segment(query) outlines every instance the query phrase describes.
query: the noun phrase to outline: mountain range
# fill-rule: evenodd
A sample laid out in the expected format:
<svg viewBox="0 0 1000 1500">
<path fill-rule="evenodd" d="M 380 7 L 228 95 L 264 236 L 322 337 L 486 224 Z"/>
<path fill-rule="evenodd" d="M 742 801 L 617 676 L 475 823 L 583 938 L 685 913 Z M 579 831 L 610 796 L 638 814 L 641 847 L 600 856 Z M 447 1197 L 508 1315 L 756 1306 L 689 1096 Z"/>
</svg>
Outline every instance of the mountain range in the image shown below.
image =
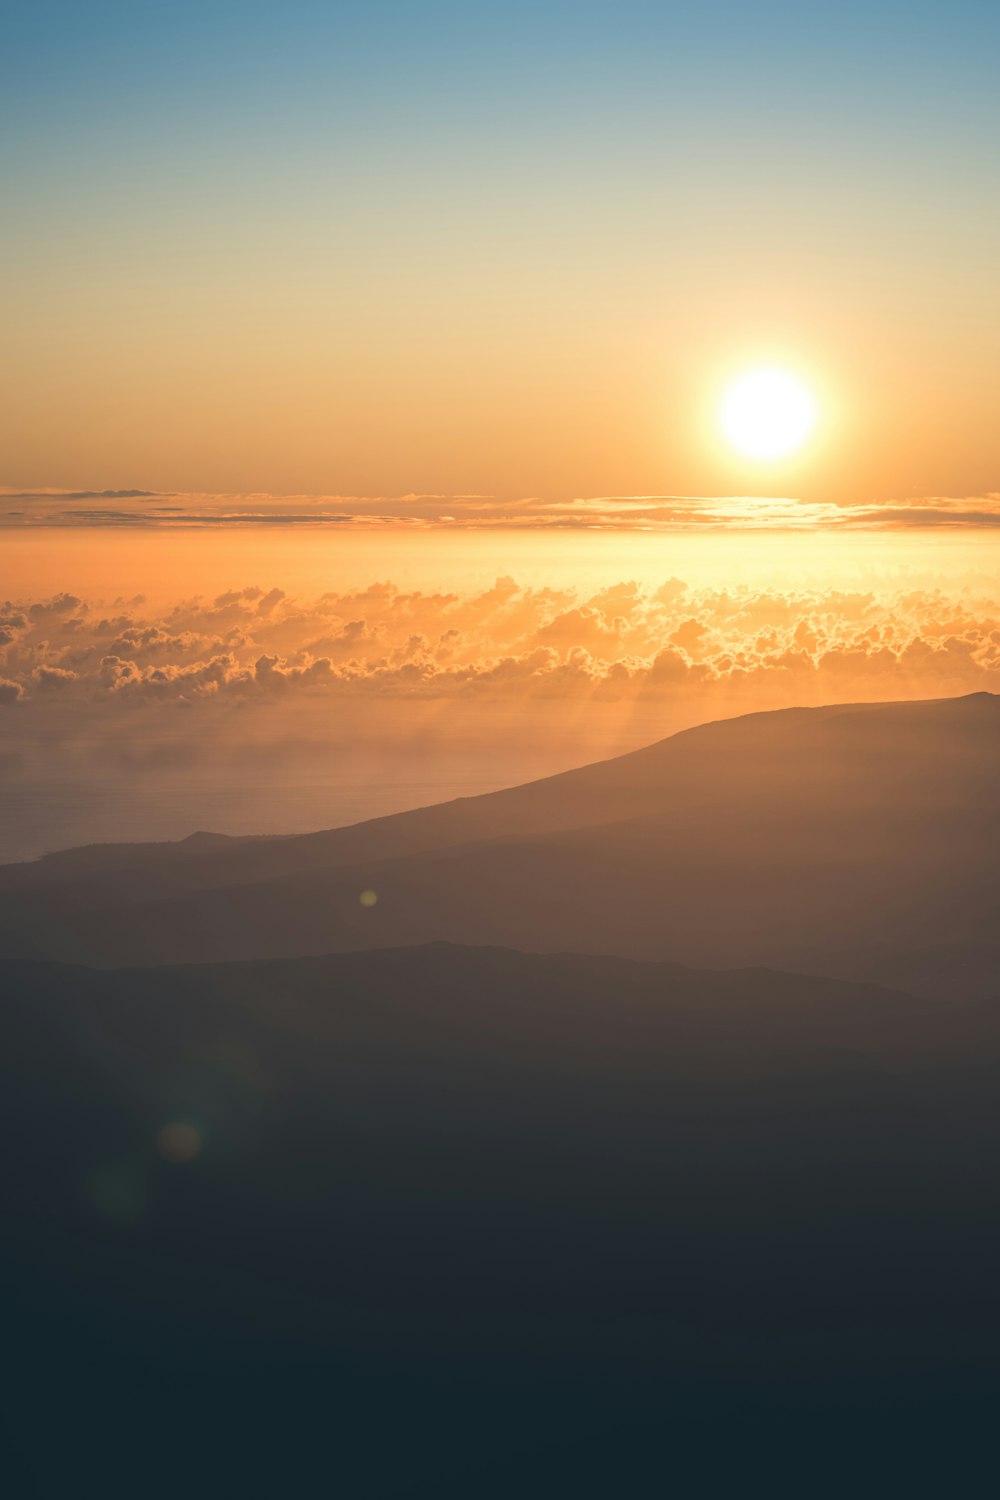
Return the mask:
<svg viewBox="0 0 1000 1500">
<path fill-rule="evenodd" d="M 0 955 L 114 966 L 286 957 L 443 941 L 529 950 L 605 953 L 707 966 L 761 965 L 885 983 L 930 996 L 984 997 L 997 991 L 1000 852 L 1000 697 L 983 693 L 957 699 L 781 711 L 708 724 L 622 757 L 507 790 L 303 837 L 232 840 L 204 834 L 174 845 L 95 846 L 0 869 Z"/>
<path fill-rule="evenodd" d="M 41 1495 L 81 1472 L 106 1474 L 110 1423 L 117 1464 L 102 1493 L 233 1492 L 264 1495 L 330 1469 L 350 1495 L 603 1493 L 661 1482 L 719 1495 L 738 1483 L 750 1453 L 773 1470 L 772 1493 L 842 1494 L 864 1447 L 873 1483 L 916 1483 L 932 1471 L 898 1450 L 899 1423 L 926 1412 L 957 1453 L 947 1467 L 954 1478 L 990 1424 L 998 1377 L 1000 1217 L 1000 1001 L 945 1004 L 871 986 L 758 970 L 711 972 L 619 959 L 440 945 L 289 960 L 102 971 L 59 964 L 0 963 L 7 1349 L 19 1372 L 5 1411 Z M 166 1442 L 161 1413 L 190 1409 L 183 1446 Z M 45 1415 L 59 1401 L 64 1444 L 46 1442 Z"/>
<path fill-rule="evenodd" d="M 360 1497 L 733 1493 L 752 1471 L 775 1496 L 977 1492 L 1000 1384 L 1000 946 L 997 942 L 1000 697 L 787 710 L 701 726 L 636 753 L 524 786 L 304 837 L 237 839 L 202 833 L 175 845 L 95 845 L 0 869 L 0 1153 L 7 1211 L 2 1245 L 11 1394 L 4 1405 L 12 1493 L 49 1497 L 98 1478 L 101 1495 L 330 1493 Z"/>
</svg>

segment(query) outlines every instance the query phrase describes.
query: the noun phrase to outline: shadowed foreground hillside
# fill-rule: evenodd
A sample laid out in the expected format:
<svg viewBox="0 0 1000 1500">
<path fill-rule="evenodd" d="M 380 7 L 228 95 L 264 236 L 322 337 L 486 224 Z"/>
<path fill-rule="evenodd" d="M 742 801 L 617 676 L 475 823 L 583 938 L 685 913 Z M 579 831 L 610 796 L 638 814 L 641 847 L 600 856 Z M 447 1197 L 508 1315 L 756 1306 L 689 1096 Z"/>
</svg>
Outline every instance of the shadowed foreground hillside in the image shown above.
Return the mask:
<svg viewBox="0 0 1000 1500">
<path fill-rule="evenodd" d="M 4 1175 L 8 1183 L 8 1365 L 17 1372 L 6 1413 L 17 1494 L 102 1493 L 430 1495 L 729 1494 L 749 1483 L 783 1495 L 971 1492 L 978 1430 L 1000 1393 L 1000 1178 L 1000 1009 L 993 1003 L 945 1005 L 871 987 L 762 971 L 711 973 L 612 959 L 434 946 L 279 962 L 107 972 L 17 962 L 0 966 Z M 53 1404 L 59 1406 L 61 1442 L 48 1441 Z"/>
<path fill-rule="evenodd" d="M 985 693 L 959 699 L 774 712 L 706 725 L 627 756 L 511 790 L 301 838 L 235 841 L 202 836 L 175 846 L 99 846 L 0 871 L 0 954 L 110 966 L 292 956 L 437 941 L 509 945 L 536 951 L 589 951 L 710 966 L 758 964 L 874 980 L 934 996 L 987 996 L 1000 991 L 1000 910 L 1000 698 Z M 375 891 L 378 904 L 361 906 L 360 892 Z"/>
</svg>

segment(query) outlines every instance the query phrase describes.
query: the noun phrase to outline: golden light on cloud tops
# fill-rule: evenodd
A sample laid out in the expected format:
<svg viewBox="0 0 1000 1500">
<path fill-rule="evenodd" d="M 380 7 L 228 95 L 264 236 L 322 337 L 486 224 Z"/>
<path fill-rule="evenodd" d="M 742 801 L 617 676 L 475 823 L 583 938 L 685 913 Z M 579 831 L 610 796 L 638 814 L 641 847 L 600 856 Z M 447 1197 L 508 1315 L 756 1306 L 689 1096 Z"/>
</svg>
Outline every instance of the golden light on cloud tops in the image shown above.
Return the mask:
<svg viewBox="0 0 1000 1500">
<path fill-rule="evenodd" d="M 815 428 L 817 417 L 816 403 L 810 392 L 796 376 L 779 368 L 758 368 L 741 375 L 728 389 L 723 399 L 719 417 L 721 431 L 728 444 L 744 457 L 763 462 L 780 460 L 793 454 L 804 444 Z"/>
</svg>

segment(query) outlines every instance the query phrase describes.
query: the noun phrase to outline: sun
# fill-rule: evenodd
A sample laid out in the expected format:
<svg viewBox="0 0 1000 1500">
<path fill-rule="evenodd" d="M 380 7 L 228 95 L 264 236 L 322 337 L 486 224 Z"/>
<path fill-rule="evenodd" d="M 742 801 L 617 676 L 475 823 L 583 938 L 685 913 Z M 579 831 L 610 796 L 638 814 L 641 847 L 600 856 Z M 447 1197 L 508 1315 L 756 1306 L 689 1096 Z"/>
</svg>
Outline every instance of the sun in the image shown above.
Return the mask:
<svg viewBox="0 0 1000 1500">
<path fill-rule="evenodd" d="M 720 411 L 721 430 L 728 443 L 745 457 L 757 460 L 775 460 L 789 456 L 805 442 L 816 424 L 817 414 L 815 401 L 806 387 L 792 374 L 779 368 L 758 368 L 748 372 L 735 381 L 726 392 Z"/>
</svg>

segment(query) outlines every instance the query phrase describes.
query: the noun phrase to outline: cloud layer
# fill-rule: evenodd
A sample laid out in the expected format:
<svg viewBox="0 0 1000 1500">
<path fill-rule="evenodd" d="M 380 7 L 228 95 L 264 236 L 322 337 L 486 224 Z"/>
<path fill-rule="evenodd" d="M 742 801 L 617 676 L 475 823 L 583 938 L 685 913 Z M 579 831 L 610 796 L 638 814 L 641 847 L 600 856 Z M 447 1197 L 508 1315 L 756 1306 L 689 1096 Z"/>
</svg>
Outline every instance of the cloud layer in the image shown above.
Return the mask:
<svg viewBox="0 0 1000 1500">
<path fill-rule="evenodd" d="M 86 717 L 146 705 L 169 705 L 202 711 L 228 703 L 265 708 L 294 699 L 571 697 L 621 701 L 652 696 L 703 702 L 722 711 L 849 698 L 927 696 L 996 687 L 1000 682 L 1000 603 L 922 591 L 896 593 L 690 588 L 678 578 L 648 590 L 628 580 L 588 596 L 567 588 L 524 588 L 507 576 L 476 594 L 410 592 L 386 582 L 304 601 L 258 587 L 182 601 L 154 615 L 137 599 L 104 608 L 71 594 L 7 601 L 0 608 L 0 706 L 25 711 L 56 701 Z"/>
<path fill-rule="evenodd" d="M 528 498 L 513 501 L 488 495 L 316 496 L 278 496 L 267 494 L 162 494 L 140 490 L 98 491 L 0 491 L 0 527 L 85 527 L 124 526 L 139 529 L 268 526 L 318 526 L 511 529 L 660 531 L 767 530 L 898 530 L 927 528 L 988 529 L 1000 525 L 1000 492 L 968 497 L 928 496 L 888 501 L 801 502 L 793 498 L 665 496 L 605 496 L 559 500 Z"/>
<path fill-rule="evenodd" d="M 94 840 L 183 837 L 200 827 L 229 833 L 307 831 L 519 782 L 634 748 L 706 719 L 797 704 L 937 696 L 1000 688 L 1000 603 L 967 591 L 692 587 L 670 576 L 648 588 L 627 580 L 592 592 L 557 586 L 526 588 L 503 576 L 490 587 L 469 593 L 420 591 L 385 582 L 304 599 L 262 585 L 181 600 L 154 611 L 139 597 L 104 602 L 69 592 L 0 601 L 0 861 Z"/>
</svg>

